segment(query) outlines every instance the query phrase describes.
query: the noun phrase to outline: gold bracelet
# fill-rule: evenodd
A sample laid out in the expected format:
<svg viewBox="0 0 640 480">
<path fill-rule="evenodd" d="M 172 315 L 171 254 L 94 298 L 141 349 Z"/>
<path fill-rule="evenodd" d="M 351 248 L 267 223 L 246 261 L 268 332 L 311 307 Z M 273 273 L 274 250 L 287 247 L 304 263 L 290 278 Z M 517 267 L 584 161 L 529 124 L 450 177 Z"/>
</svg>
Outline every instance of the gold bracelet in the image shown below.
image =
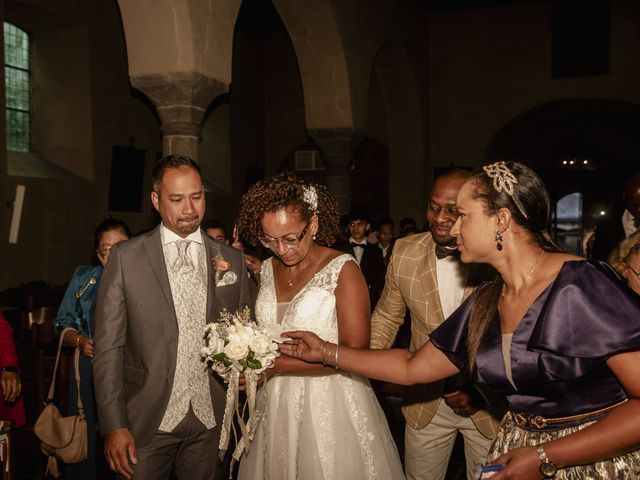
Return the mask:
<svg viewBox="0 0 640 480">
<path fill-rule="evenodd" d="M 338 359 L 339 349 L 339 345 L 340 344 L 336 343 L 335 356 L 335 364 L 334 366 L 337 371 L 338 369 Z"/>
<path fill-rule="evenodd" d="M 327 366 L 326 361 L 327 354 L 327 350 L 328 340 L 326 340 L 322 348 L 322 362 L 323 366 Z"/>
</svg>

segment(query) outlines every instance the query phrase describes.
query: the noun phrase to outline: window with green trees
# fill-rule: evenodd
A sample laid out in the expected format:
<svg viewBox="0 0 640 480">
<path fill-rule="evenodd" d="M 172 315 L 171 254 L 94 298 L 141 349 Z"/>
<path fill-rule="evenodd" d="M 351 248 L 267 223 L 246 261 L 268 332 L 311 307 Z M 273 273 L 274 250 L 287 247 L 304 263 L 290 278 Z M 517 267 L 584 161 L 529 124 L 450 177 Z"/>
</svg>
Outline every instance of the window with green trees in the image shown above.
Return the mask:
<svg viewBox="0 0 640 480">
<path fill-rule="evenodd" d="M 5 83 L 6 94 L 6 126 L 7 150 L 29 152 L 30 126 L 29 49 L 29 39 L 28 34 L 12 24 L 4 22 Z"/>
</svg>

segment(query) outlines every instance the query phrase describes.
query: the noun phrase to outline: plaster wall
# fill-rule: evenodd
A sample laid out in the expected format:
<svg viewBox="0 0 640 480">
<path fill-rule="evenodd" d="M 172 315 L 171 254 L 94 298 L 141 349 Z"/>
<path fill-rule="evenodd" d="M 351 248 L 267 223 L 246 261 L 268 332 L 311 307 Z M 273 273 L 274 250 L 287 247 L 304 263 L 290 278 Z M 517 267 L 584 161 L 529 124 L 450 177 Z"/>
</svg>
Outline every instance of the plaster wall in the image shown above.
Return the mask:
<svg viewBox="0 0 640 480">
<path fill-rule="evenodd" d="M 575 97 L 617 99 L 640 103 L 640 50 L 635 46 L 640 45 L 640 3 L 629 0 L 612 0 L 610 71 L 609 75 L 556 79 L 551 79 L 551 9 L 549 4 L 530 4 L 508 7 L 438 13 L 429 16 L 429 54 L 431 117 L 431 133 L 430 156 L 434 165 L 476 165 L 480 163 L 489 142 L 495 133 L 511 119 L 542 103 L 552 100 Z"/>
<path fill-rule="evenodd" d="M 54 0 L 46 3 L 46 8 L 41 9 L 41 2 L 19 2 L 19 9 L 5 2 L 5 20 L 21 19 L 24 28 L 31 26 L 35 32 L 45 32 L 47 28 L 68 26 L 62 19 L 67 19 L 70 30 L 84 29 L 86 41 L 84 55 L 90 59 L 85 70 L 73 69 L 73 50 L 51 50 L 49 61 L 59 66 L 72 68 L 69 73 L 83 79 L 86 84 L 76 92 L 72 81 L 66 88 L 52 93 L 59 96 L 51 101 L 60 106 L 65 95 L 76 94 L 82 99 L 83 110 L 67 113 L 72 116 L 80 115 L 90 126 L 82 125 L 73 130 L 79 145 L 91 144 L 90 155 L 74 155 L 73 150 L 61 152 L 59 157 L 49 157 L 52 168 L 64 173 L 53 178 L 7 175 L 7 151 L 0 147 L 0 180 L 2 207 L 0 211 L 0 257 L 3 267 L 0 271 L 0 289 L 35 280 L 43 280 L 52 284 L 67 283 L 76 265 L 89 263 L 93 252 L 93 230 L 106 214 L 125 220 L 134 232 L 151 227 L 154 222 L 149 202 L 150 173 L 157 154 L 162 149 L 158 120 L 144 101 L 132 95 L 128 79 L 124 38 L 116 2 L 93 2 L 91 7 L 78 0 Z M 113 145 L 128 145 L 130 137 L 135 139 L 135 146 L 146 151 L 143 204 L 141 213 L 108 212 L 108 193 L 111 168 L 111 150 Z M 27 186 L 18 244 L 12 246 L 7 242 L 11 210 L 5 202 L 12 200 L 17 183 Z M 51 127 L 53 131 L 66 125 L 59 116 Z M 88 179 L 69 171 L 74 167 L 78 172 L 92 172 Z"/>
</svg>

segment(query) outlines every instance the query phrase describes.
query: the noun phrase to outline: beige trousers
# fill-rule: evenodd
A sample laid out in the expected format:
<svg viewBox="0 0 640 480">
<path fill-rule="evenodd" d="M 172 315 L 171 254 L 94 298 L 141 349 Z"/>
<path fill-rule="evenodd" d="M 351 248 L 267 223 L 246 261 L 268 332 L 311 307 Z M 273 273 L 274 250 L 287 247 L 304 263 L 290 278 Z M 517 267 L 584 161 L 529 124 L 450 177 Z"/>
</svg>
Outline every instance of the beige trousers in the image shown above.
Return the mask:
<svg viewBox="0 0 640 480">
<path fill-rule="evenodd" d="M 407 480 L 444 480 L 456 436 L 459 430 L 463 436 L 468 480 L 476 480 L 480 474 L 480 466 L 484 464 L 492 441 L 479 432 L 470 418 L 457 415 L 441 400 L 437 411 L 430 423 L 423 429 L 416 430 L 407 425 L 405 429 L 405 472 Z"/>
</svg>

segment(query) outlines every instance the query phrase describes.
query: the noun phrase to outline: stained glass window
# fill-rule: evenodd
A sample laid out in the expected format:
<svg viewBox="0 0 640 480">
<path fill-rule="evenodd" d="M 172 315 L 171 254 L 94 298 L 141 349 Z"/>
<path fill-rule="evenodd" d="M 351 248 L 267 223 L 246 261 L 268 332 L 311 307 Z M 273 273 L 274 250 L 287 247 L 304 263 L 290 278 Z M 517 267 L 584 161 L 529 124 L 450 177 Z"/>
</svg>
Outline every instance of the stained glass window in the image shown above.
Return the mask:
<svg viewBox="0 0 640 480">
<path fill-rule="evenodd" d="M 28 34 L 10 23 L 4 22 L 5 83 L 6 95 L 6 126 L 7 150 L 29 152 L 30 125 L 29 76 L 29 39 Z"/>
</svg>

